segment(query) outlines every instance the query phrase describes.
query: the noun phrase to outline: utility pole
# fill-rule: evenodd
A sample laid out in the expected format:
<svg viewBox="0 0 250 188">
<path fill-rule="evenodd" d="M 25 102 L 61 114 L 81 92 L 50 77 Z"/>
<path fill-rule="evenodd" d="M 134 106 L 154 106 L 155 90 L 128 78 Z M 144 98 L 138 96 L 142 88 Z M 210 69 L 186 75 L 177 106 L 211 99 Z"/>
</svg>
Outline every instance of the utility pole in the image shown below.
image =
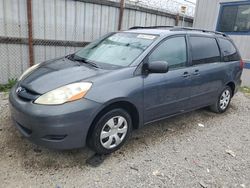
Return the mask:
<svg viewBox="0 0 250 188">
<path fill-rule="evenodd" d="M 186 12 L 187 7 L 183 5 L 182 4 L 180 12 L 182 13 L 182 27 L 184 27 L 184 24 Z"/>
</svg>

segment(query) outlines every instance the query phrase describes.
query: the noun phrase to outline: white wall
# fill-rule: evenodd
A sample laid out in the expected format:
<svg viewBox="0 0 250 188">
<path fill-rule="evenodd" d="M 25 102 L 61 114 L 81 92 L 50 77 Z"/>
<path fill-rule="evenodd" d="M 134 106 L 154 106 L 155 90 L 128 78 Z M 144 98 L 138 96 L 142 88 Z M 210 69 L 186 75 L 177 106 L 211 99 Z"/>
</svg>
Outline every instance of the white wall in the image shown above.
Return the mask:
<svg viewBox="0 0 250 188">
<path fill-rule="evenodd" d="M 250 69 L 243 69 L 243 72 L 241 77 L 242 79 L 242 84 L 240 85 L 250 87 Z"/>
</svg>

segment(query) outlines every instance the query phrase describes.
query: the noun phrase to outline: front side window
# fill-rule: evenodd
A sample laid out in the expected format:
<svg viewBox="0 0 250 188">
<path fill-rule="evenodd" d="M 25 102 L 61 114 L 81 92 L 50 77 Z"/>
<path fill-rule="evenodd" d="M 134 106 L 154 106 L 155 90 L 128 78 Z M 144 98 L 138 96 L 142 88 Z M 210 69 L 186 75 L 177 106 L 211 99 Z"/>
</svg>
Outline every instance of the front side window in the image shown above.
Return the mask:
<svg viewBox="0 0 250 188">
<path fill-rule="evenodd" d="M 235 47 L 234 46 L 231 41 L 230 41 L 226 39 L 220 38 L 218 39 L 220 44 L 220 45 L 223 56 L 223 60 L 226 62 L 235 61 L 239 61 L 240 59 L 240 57 Z"/>
<path fill-rule="evenodd" d="M 99 65 L 106 64 L 104 65 L 119 66 L 127 66 L 131 64 L 146 48 L 148 48 L 157 37 L 157 35 L 146 34 L 132 33 L 128 33 L 124 32 L 122 33 L 116 33 L 109 36 L 99 41 L 91 43 L 75 54 L 78 59 L 80 58 L 85 60 L 94 62 Z"/>
<path fill-rule="evenodd" d="M 168 39 L 163 42 L 149 55 L 148 60 L 149 62 L 160 61 L 166 61 L 168 64 L 170 69 L 177 68 L 185 66 L 187 59 L 186 41 L 184 36 L 180 36 L 182 37 L 176 37 Z"/>
<path fill-rule="evenodd" d="M 229 5 L 222 5 L 221 8 L 220 15 L 219 17 L 217 30 L 223 32 L 250 32 L 250 4 L 231 4 Z"/>
<path fill-rule="evenodd" d="M 196 37 L 190 37 L 190 43 L 192 51 L 192 63 L 193 65 L 210 63 L 219 62 L 220 62 L 220 52 L 215 38 L 202 37 L 198 37 L 194 36 Z"/>
</svg>

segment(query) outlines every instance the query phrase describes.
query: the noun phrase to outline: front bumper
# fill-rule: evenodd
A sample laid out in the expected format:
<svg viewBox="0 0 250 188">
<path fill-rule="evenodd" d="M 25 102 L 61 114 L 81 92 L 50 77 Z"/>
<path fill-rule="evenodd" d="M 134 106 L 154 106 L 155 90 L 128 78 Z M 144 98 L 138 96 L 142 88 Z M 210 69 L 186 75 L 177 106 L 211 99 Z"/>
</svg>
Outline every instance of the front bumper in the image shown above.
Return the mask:
<svg viewBox="0 0 250 188">
<path fill-rule="evenodd" d="M 50 105 L 52 106 L 35 104 L 30 101 L 26 101 L 18 97 L 15 92 L 15 88 L 13 88 L 10 93 L 9 97 L 11 114 L 15 124 L 20 133 L 35 144 L 44 146 L 49 148 L 56 149 L 70 149 L 83 147 L 86 145 L 86 141 L 89 128 L 95 117 L 98 110 L 101 106 L 101 104 L 87 99 L 83 99 L 61 105 Z"/>
</svg>

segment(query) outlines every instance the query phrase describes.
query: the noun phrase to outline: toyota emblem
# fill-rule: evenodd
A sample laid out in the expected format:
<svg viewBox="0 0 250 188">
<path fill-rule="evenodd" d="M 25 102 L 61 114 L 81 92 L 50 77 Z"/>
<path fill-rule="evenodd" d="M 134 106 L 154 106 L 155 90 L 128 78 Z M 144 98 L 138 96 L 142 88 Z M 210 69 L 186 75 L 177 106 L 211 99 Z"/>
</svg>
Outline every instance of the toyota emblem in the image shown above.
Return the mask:
<svg viewBox="0 0 250 188">
<path fill-rule="evenodd" d="M 22 87 L 18 87 L 16 90 L 16 93 L 18 93 L 24 90 L 23 89 Z"/>
</svg>

